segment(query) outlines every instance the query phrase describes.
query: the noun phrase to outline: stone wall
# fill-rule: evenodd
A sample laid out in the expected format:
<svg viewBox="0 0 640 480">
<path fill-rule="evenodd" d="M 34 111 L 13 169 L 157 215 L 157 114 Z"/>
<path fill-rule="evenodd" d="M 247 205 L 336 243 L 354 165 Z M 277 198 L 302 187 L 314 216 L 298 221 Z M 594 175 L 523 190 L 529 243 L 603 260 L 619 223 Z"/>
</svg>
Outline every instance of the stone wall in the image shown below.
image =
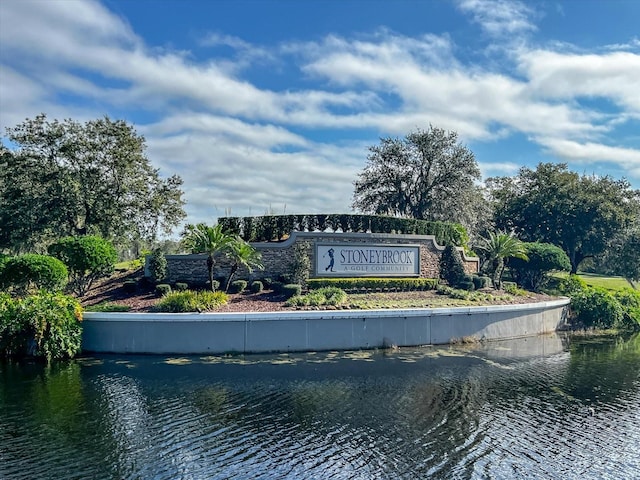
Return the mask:
<svg viewBox="0 0 640 480">
<path fill-rule="evenodd" d="M 409 235 L 370 233 L 335 233 L 313 232 L 294 232 L 286 241 L 274 243 L 264 242 L 252 244 L 262 255 L 263 270 L 254 270 L 251 275 L 246 269 L 239 269 L 234 278 L 250 280 L 264 278 L 276 280 L 283 274 L 291 274 L 294 268 L 296 244 L 302 245 L 309 257 L 311 266 L 309 274 L 310 279 L 316 276 L 315 244 L 346 243 L 360 244 L 419 245 L 420 255 L 420 277 L 429 278 L 439 278 L 439 259 L 444 247 L 436 244 L 434 235 Z M 191 284 L 204 284 L 208 278 L 205 254 L 196 255 L 167 255 L 168 283 L 183 282 Z M 226 258 L 218 258 L 214 270 L 214 277 L 226 277 L 229 273 L 231 265 Z M 463 258 L 466 272 L 471 274 L 479 272 L 479 259 L 475 257 L 466 257 L 460 247 Z"/>
</svg>

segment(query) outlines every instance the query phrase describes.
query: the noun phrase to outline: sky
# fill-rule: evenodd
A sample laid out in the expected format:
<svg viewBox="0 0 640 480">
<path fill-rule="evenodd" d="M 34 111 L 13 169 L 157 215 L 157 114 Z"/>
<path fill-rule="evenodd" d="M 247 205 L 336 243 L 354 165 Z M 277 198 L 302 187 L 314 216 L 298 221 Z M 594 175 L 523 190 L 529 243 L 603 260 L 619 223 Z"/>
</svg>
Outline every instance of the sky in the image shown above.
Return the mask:
<svg viewBox="0 0 640 480">
<path fill-rule="evenodd" d="M 575 172 L 624 178 L 640 189 L 640 0 L 509 1 L 505 0 L 210 0 L 4 0 L 0 2 L 0 133 L 6 146 L 5 129 L 44 112 L 50 120 L 69 118 L 82 122 L 107 116 L 128 121 L 146 140 L 147 156 L 164 178 L 177 173 L 184 181 L 186 222 L 214 224 L 221 216 L 308 213 L 350 213 L 355 181 L 367 164 L 368 148 L 386 137 L 398 138 L 433 126 L 457 132 L 460 141 L 473 152 L 484 177 L 515 175 L 522 166 L 533 168 L 540 162 L 562 162 Z"/>
</svg>

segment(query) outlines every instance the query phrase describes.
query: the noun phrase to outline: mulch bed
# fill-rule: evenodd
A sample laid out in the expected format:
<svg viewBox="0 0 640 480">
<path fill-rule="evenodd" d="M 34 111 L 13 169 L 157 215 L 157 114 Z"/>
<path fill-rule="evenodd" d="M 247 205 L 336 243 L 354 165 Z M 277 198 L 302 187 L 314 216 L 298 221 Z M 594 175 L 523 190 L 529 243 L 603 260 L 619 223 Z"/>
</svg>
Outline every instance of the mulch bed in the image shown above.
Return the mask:
<svg viewBox="0 0 640 480">
<path fill-rule="evenodd" d="M 120 305 L 128 306 L 131 312 L 151 312 L 156 304 L 160 297 L 156 294 L 152 285 L 144 286 L 144 282 L 140 282 L 141 272 L 116 272 L 114 275 L 94 286 L 82 302 L 85 307 L 105 302 Z M 266 312 L 295 310 L 295 308 L 285 306 L 286 297 L 269 290 L 258 293 L 229 294 L 229 303 L 218 308 L 216 312 L 226 313 L 231 312 Z M 388 301 L 403 299 L 427 301 L 429 297 L 439 296 L 433 291 L 413 291 L 409 292 L 397 292 L 375 293 Z M 527 303 L 552 300 L 553 297 L 541 294 L 524 297 L 512 297 L 510 301 L 498 300 L 492 304 L 509 304 Z M 127 280 L 138 280 L 138 285 L 135 292 L 129 292 L 122 285 Z M 489 290 L 492 294 L 501 293 Z"/>
</svg>

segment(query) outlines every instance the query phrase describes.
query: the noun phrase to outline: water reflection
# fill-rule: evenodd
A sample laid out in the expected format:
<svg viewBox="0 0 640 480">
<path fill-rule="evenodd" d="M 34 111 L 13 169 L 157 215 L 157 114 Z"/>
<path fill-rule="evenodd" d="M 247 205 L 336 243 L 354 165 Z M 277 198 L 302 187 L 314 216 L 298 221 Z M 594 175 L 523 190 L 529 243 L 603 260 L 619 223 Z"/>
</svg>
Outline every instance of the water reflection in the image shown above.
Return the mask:
<svg viewBox="0 0 640 480">
<path fill-rule="evenodd" d="M 48 368 L 33 364 L 0 364 L 0 478 L 247 479 L 266 478 L 631 478 L 640 468 L 636 450 L 640 442 L 640 338 L 573 338 L 555 335 L 482 345 L 358 352 L 332 352 L 289 355 L 222 357 L 90 357 Z"/>
</svg>

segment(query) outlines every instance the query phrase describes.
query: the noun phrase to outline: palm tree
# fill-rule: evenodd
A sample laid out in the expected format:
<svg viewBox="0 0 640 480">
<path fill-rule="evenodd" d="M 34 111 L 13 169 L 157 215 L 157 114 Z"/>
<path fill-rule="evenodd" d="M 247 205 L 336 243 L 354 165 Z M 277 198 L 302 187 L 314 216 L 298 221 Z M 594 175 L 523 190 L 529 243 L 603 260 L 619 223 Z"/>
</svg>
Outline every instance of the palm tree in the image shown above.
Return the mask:
<svg viewBox="0 0 640 480">
<path fill-rule="evenodd" d="M 233 277 L 240 266 L 246 267 L 250 274 L 253 270 L 253 268 L 263 269 L 264 267 L 261 261 L 261 253 L 248 243 L 237 236 L 236 238 L 230 245 L 228 252 L 227 252 L 233 263 L 226 285 L 225 292 L 227 292 L 231 283 Z"/>
<path fill-rule="evenodd" d="M 501 289 L 501 280 L 505 267 L 505 260 L 509 258 L 519 258 L 528 261 L 526 250 L 524 243 L 515 237 L 514 232 L 508 233 L 499 231 L 495 233 L 490 231 L 487 238 L 481 237 L 476 249 L 484 253 L 485 260 L 489 263 L 489 267 L 492 272 L 492 279 L 494 284 L 494 288 Z"/>
<path fill-rule="evenodd" d="M 223 231 L 222 225 L 218 224 L 212 227 L 208 226 L 203 223 L 195 225 L 187 225 L 183 234 L 183 245 L 193 253 L 207 253 L 207 266 L 211 290 L 215 291 L 214 275 L 215 257 L 220 254 L 225 253 L 231 248 L 231 244 L 235 241 L 235 237 L 232 235 Z"/>
</svg>

